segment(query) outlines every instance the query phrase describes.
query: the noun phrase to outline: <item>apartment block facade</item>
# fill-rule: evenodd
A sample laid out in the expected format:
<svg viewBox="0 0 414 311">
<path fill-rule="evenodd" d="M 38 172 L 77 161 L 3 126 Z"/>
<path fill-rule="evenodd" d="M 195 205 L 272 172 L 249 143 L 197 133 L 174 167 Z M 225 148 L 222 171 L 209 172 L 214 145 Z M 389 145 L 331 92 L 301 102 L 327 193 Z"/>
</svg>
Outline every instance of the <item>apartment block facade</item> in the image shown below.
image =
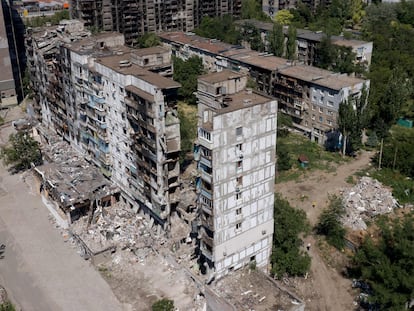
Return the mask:
<svg viewBox="0 0 414 311">
<path fill-rule="evenodd" d="M 5 18 L 9 13 L 6 3 L 4 3 L 7 11 L 3 13 L 3 0 L 0 4 L 0 72 L 0 108 L 18 104 L 16 85 L 14 77 L 14 66 L 13 58 L 14 52 L 14 47 L 9 45 L 9 36 L 12 39 L 11 44 L 13 44 L 13 36 L 10 36 L 10 29 L 8 29 L 12 26 L 5 22 L 9 20 Z"/>
<path fill-rule="evenodd" d="M 262 53 L 238 46 L 228 44 L 212 39 L 204 38 L 190 33 L 174 32 L 160 34 L 161 39 L 165 46 L 171 48 L 175 56 L 186 59 L 194 55 L 202 58 L 204 67 L 211 72 L 227 69 L 249 74 L 257 84 L 257 89 L 262 92 L 275 97 L 279 103 L 279 111 L 292 117 L 295 127 L 306 134 L 313 140 L 323 145 L 326 132 L 337 128 L 337 119 L 340 103 L 350 97 L 360 97 L 364 85 L 367 92 L 369 91 L 370 81 L 349 76 L 345 74 L 340 74 L 310 66 L 298 64 L 266 53 Z"/>
<path fill-rule="evenodd" d="M 132 44 L 135 39 L 147 32 L 176 31 L 190 31 L 199 25 L 204 16 L 214 17 L 229 14 L 236 17 L 241 15 L 241 4 L 242 0 L 217 0 L 213 1 L 205 0 L 168 0 L 164 1 L 144 0 L 117 0 L 113 1 L 105 0 L 73 0 L 71 10 L 73 18 L 79 18 L 85 21 L 86 26 L 90 26 L 107 31 L 117 31 L 123 33 L 128 44 Z"/>
<path fill-rule="evenodd" d="M 38 105 L 35 109 L 38 119 L 44 127 L 54 131 L 85 155 L 86 159 L 99 167 L 104 175 L 118 185 L 125 200 L 136 210 L 140 208 L 151 215 L 161 225 L 168 225 L 171 207 L 179 201 L 179 168 L 178 157 L 180 149 L 180 128 L 176 108 L 176 97 L 180 85 L 172 80 L 163 76 L 171 74 L 170 51 L 160 47 L 136 50 L 124 46 L 124 35 L 117 33 L 104 33 L 94 36 L 84 31 L 82 23 L 75 21 L 66 22 L 54 29 L 50 27 L 28 37 L 28 54 L 32 68 L 32 81 Z"/>
<path fill-rule="evenodd" d="M 199 234 L 202 257 L 211 269 L 213 277 L 219 278 L 230 272 L 254 261 L 260 269 L 267 270 L 272 247 L 274 190 L 275 158 L 277 111 L 277 102 L 272 98 L 246 88 L 247 75 L 227 70 L 199 77 L 197 94 L 198 102 L 198 136 L 195 157 L 198 163 L 197 193 L 201 224 Z"/>
</svg>

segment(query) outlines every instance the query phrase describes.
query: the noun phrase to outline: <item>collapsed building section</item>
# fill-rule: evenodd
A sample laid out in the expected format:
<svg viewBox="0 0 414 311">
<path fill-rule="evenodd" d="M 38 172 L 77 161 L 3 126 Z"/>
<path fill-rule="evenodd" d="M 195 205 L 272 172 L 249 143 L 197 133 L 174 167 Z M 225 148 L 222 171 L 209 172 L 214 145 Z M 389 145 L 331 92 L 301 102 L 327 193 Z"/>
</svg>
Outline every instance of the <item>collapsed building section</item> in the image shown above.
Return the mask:
<svg viewBox="0 0 414 311">
<path fill-rule="evenodd" d="M 57 206 L 59 211 L 63 213 L 69 223 L 88 213 L 92 213 L 99 206 L 110 206 L 119 198 L 119 189 L 102 176 L 97 168 L 84 160 L 83 156 L 71 148 L 67 142 L 61 140 L 55 135 L 47 135 L 48 143 L 43 146 L 42 151 L 45 163 L 35 168 L 36 175 L 40 180 L 40 191 L 53 200 Z"/>
<path fill-rule="evenodd" d="M 253 261 L 260 268 L 266 270 L 268 265 L 272 247 L 274 190 L 277 102 L 270 97 L 258 93 L 246 88 L 247 75 L 224 70 L 219 72 L 199 77 L 197 94 L 198 102 L 198 136 L 195 157 L 198 162 L 199 176 L 197 180 L 198 205 L 201 216 L 199 234 L 202 257 L 208 265 L 214 271 L 211 275 L 218 278 Z"/>
<path fill-rule="evenodd" d="M 162 225 L 168 223 L 169 216 L 179 201 L 179 176 L 180 126 L 176 108 L 176 101 L 179 84 L 168 78 L 171 74 L 171 52 L 163 47 L 158 47 L 136 50 L 124 46 L 124 35 L 117 33 L 103 33 L 93 36 L 84 31 L 83 24 L 78 21 L 63 21 L 60 26 L 44 28 L 31 33 L 27 39 L 29 61 L 33 88 L 36 94 L 34 108 L 36 117 L 46 129 L 54 131 L 85 156 L 87 160 L 100 168 L 101 173 L 118 185 L 122 191 L 122 196 L 134 210 L 141 208 L 150 213 Z"/>
</svg>

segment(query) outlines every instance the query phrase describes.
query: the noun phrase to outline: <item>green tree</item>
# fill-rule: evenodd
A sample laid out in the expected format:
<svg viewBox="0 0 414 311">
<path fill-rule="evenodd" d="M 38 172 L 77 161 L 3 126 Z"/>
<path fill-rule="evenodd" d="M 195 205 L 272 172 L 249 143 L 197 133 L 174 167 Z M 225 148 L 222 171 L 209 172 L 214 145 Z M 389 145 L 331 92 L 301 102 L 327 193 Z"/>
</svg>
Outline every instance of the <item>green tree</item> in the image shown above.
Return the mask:
<svg viewBox="0 0 414 311">
<path fill-rule="evenodd" d="M 241 19 L 255 19 L 261 21 L 269 21 L 270 17 L 266 15 L 263 11 L 262 6 L 262 2 L 259 0 L 243 0 L 242 2 Z"/>
<path fill-rule="evenodd" d="M 61 10 L 63 11 L 56 12 L 54 15 L 50 16 L 38 16 L 34 18 L 26 19 L 24 21 L 26 27 L 40 27 L 44 26 L 48 23 L 50 23 L 53 25 L 58 25 L 61 20 L 65 20 L 70 19 L 69 11 L 67 10 Z"/>
<path fill-rule="evenodd" d="M 152 33 L 146 33 L 144 34 L 136 40 L 136 44 L 137 44 L 139 48 L 146 48 L 156 46 L 160 44 L 160 40 L 158 36 L 156 34 Z"/>
<path fill-rule="evenodd" d="M 289 26 L 288 33 L 288 35 L 286 47 L 286 57 L 290 60 L 294 60 L 296 56 L 296 44 L 297 32 L 295 27 L 291 26 Z"/>
<path fill-rule="evenodd" d="M 249 43 L 252 50 L 260 51 L 260 52 L 264 51 L 264 45 L 259 29 L 255 27 L 252 23 L 248 22 L 247 22 L 243 24 L 242 29 L 242 37 Z"/>
<path fill-rule="evenodd" d="M 239 44 L 241 40 L 241 35 L 239 31 L 237 31 L 235 26 L 233 22 L 233 17 L 230 15 L 223 15 L 225 16 L 211 18 L 207 16 L 203 18 L 198 28 L 197 27 L 194 31 L 197 35 L 208 38 L 217 39 L 230 44 Z"/>
<path fill-rule="evenodd" d="M 292 165 L 289 153 L 285 145 L 283 144 L 278 144 L 277 149 L 277 168 L 279 172 L 288 170 L 290 169 Z"/>
<path fill-rule="evenodd" d="M 31 163 L 39 166 L 42 162 L 42 157 L 38 142 L 33 139 L 28 133 L 23 132 L 19 132 L 16 134 L 11 134 L 9 137 L 9 145 L 2 148 L 0 153 L 0 157 L 6 165 L 12 165 L 11 169 L 15 171 L 20 171 L 31 168 Z"/>
<path fill-rule="evenodd" d="M 0 311 L 14 311 L 16 310 L 14 306 L 9 302 L 4 302 L 6 303 L 0 304 Z"/>
<path fill-rule="evenodd" d="M 344 142 L 343 147 L 345 152 L 349 143 L 351 150 L 355 150 L 360 147 L 361 143 L 362 130 L 366 124 L 367 116 L 365 112 L 365 108 L 367 103 L 367 90 L 365 84 L 361 91 L 360 97 L 350 97 L 345 101 L 341 103 L 339 107 L 338 126 L 340 130 L 344 136 Z"/>
<path fill-rule="evenodd" d="M 274 226 L 273 249 L 271 258 L 272 266 L 271 273 L 278 278 L 283 277 L 286 273 L 290 276 L 296 276 L 303 275 L 309 270 L 311 260 L 307 253 L 303 252 L 300 247 L 304 243 L 299 236 L 308 233 L 309 229 L 309 224 L 306 218 L 306 213 L 302 210 L 296 209 L 290 206 L 288 201 L 282 198 L 279 194 L 275 194 L 274 215 Z"/>
<path fill-rule="evenodd" d="M 290 25 L 292 20 L 293 20 L 294 16 L 289 10 L 285 9 L 281 10 L 279 10 L 275 16 L 275 22 L 281 25 Z"/>
<path fill-rule="evenodd" d="M 187 154 L 192 151 L 195 138 L 197 134 L 197 108 L 194 106 L 190 106 L 183 102 L 180 102 L 178 106 L 178 113 L 180 121 L 181 150 L 180 157 L 181 163 L 183 162 Z"/>
<path fill-rule="evenodd" d="M 275 22 L 273 25 L 273 28 L 270 34 L 269 40 L 270 44 L 270 50 L 275 56 L 282 57 L 283 55 L 284 49 L 285 37 L 283 31 L 283 26 L 280 24 Z"/>
<path fill-rule="evenodd" d="M 203 68 L 202 59 L 196 56 L 192 56 L 186 61 L 176 57 L 173 58 L 173 62 L 174 70 L 173 79 L 181 84 L 182 86 L 179 90 L 179 95 L 186 101 L 191 104 L 196 104 L 196 98 L 194 94 L 197 89 L 197 80 L 199 75 L 203 73 Z"/>
<path fill-rule="evenodd" d="M 314 65 L 321 68 L 326 69 L 330 69 L 335 59 L 335 49 L 332 43 L 331 38 L 331 37 L 327 35 L 328 36 L 324 36 L 318 46 L 318 55 Z"/>
<path fill-rule="evenodd" d="M 353 276 L 365 280 L 373 288 L 373 293 L 369 300 L 378 305 L 378 310 L 406 310 L 405 304 L 413 298 L 414 280 L 414 218 L 413 213 L 409 213 L 402 218 L 380 218 L 378 224 L 381 233 L 378 239 L 374 240 L 368 236 L 362 244 L 355 255 L 353 262 Z"/>
<path fill-rule="evenodd" d="M 318 223 L 315 228 L 317 233 L 321 235 L 325 235 L 328 243 L 340 250 L 345 246 L 345 230 L 340 221 L 340 219 L 345 213 L 345 209 L 342 202 L 341 198 L 335 195 L 329 197 L 330 204 L 320 215 Z"/>
<path fill-rule="evenodd" d="M 407 176 L 414 178 L 414 128 L 407 128 L 396 125 L 391 128 L 390 135 L 385 139 L 384 143 L 382 159 L 382 167 L 388 167 L 386 168 L 394 169 Z M 378 164 L 378 155 L 375 159 Z M 410 190 L 414 192 L 414 189 Z"/>
<path fill-rule="evenodd" d="M 165 298 L 155 302 L 152 306 L 152 311 L 173 311 L 174 309 L 174 302 L 171 300 Z"/>
</svg>

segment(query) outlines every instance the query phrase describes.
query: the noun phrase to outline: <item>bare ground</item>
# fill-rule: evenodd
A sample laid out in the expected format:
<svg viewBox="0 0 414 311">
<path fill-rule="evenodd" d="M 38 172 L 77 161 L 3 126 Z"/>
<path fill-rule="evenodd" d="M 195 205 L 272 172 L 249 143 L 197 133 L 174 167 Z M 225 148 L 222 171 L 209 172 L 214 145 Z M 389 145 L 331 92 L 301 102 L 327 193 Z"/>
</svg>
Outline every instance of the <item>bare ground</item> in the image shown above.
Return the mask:
<svg viewBox="0 0 414 311">
<path fill-rule="evenodd" d="M 292 181 L 276 184 L 276 192 L 280 193 L 289 201 L 292 206 L 299 208 L 305 211 L 312 226 L 316 224 L 321 211 L 327 206 L 329 195 L 334 194 L 339 195 L 342 189 L 351 186 L 346 181 L 347 177 L 351 176 L 357 172 L 369 166 L 370 159 L 374 154 L 371 152 L 363 151 L 357 158 L 349 162 L 339 165 L 332 172 L 314 171 L 307 172 L 305 176 L 298 181 Z M 324 261 L 324 253 L 316 246 L 319 244 L 316 237 L 312 235 L 306 238 L 305 244 L 311 243 L 311 247 L 309 253 L 312 258 L 312 263 L 308 279 L 298 278 L 289 280 L 290 284 L 305 301 L 307 310 L 352 310 L 356 307 L 353 304 L 354 298 L 351 287 L 351 281 L 345 278 L 331 265 Z M 315 202 L 315 207 L 311 206 Z"/>
</svg>

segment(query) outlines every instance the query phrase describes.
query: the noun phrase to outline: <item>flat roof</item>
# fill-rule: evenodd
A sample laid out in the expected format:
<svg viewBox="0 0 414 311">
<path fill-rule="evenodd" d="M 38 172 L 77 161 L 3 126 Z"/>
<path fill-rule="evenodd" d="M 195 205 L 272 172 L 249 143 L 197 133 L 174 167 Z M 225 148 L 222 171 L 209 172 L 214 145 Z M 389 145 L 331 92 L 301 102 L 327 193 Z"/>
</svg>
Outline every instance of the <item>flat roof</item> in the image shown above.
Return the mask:
<svg viewBox="0 0 414 311">
<path fill-rule="evenodd" d="M 231 59 L 236 60 L 240 62 L 258 67 L 263 69 L 270 70 L 275 70 L 283 68 L 288 66 L 288 60 L 283 58 L 277 57 L 270 54 L 261 53 L 256 51 L 251 50 L 251 51 L 243 53 L 238 54 L 231 56 Z"/>
<path fill-rule="evenodd" d="M 131 62 L 131 53 L 125 53 L 121 55 L 115 55 L 98 58 L 95 62 L 103 65 L 119 73 L 126 75 L 130 75 L 134 76 L 151 84 L 159 88 L 164 89 L 178 88 L 181 86 L 179 83 L 155 73 L 149 71 Z M 125 62 L 129 64 L 126 66 L 120 66 L 120 62 Z"/>
<path fill-rule="evenodd" d="M 66 46 L 72 51 L 80 53 L 89 53 L 94 50 L 104 50 L 109 48 L 100 48 L 98 45 L 99 42 L 106 39 L 116 37 L 123 37 L 123 35 L 117 32 L 104 32 L 86 38 L 69 43 Z M 115 48 L 110 48 L 114 50 L 120 49 L 118 50 L 125 52 L 131 49 L 125 46 L 120 45 Z"/>
<path fill-rule="evenodd" d="M 365 80 L 348 76 L 345 74 L 333 73 L 333 72 L 315 67 L 303 65 L 298 65 L 294 66 L 291 66 L 281 70 L 280 69 L 280 73 L 284 75 L 319 85 L 335 90 L 339 90 L 344 87 L 351 86 L 361 83 L 365 82 Z"/>
<path fill-rule="evenodd" d="M 226 81 L 230 79 L 239 78 L 247 75 L 236 72 L 228 70 L 223 70 L 223 71 L 207 74 L 198 77 L 199 80 L 204 81 L 210 83 L 216 83 Z"/>
<path fill-rule="evenodd" d="M 154 54 L 158 54 L 165 53 L 169 52 L 169 49 L 167 49 L 161 46 L 155 46 L 153 47 L 136 49 L 132 49 L 131 52 L 136 55 L 139 56 L 144 56 Z"/>
<path fill-rule="evenodd" d="M 224 96 L 224 100 L 228 106 L 220 109 L 216 110 L 217 114 L 222 114 L 246 108 L 252 107 L 258 105 L 267 103 L 276 99 L 272 97 L 255 91 L 250 91 L 244 90 L 234 94 Z"/>
</svg>

